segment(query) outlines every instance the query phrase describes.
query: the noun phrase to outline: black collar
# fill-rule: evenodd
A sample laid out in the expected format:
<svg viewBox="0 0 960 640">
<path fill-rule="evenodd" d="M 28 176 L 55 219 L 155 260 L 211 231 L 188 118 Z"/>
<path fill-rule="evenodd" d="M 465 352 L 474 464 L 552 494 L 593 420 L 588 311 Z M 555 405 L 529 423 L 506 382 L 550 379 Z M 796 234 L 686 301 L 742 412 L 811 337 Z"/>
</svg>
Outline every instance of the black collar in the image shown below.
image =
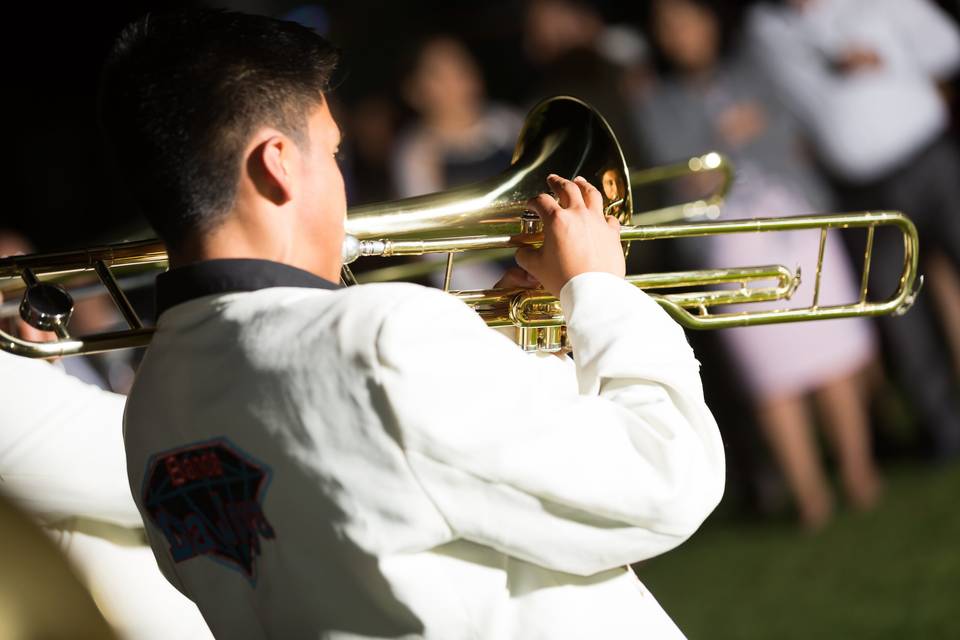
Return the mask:
<svg viewBox="0 0 960 640">
<path fill-rule="evenodd" d="M 337 289 L 338 285 L 306 271 L 286 264 L 260 259 L 219 259 L 200 262 L 173 269 L 158 276 L 156 283 L 157 316 L 174 306 L 204 296 L 222 293 L 250 291 L 273 287 L 291 287 Z"/>
</svg>

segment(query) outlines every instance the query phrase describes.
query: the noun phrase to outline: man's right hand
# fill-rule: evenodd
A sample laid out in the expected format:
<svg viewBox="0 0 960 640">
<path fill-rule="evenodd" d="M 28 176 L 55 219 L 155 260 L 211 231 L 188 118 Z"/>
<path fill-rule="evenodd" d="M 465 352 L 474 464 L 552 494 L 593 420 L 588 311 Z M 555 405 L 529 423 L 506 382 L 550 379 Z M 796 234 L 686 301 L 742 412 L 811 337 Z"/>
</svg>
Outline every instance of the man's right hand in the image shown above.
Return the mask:
<svg viewBox="0 0 960 640">
<path fill-rule="evenodd" d="M 834 62 L 835 67 L 840 73 L 851 74 L 859 72 L 880 69 L 883 65 L 883 60 L 875 50 L 863 46 L 853 45 L 842 51 Z"/>
<path fill-rule="evenodd" d="M 625 260 L 620 241 L 620 224 L 614 216 L 605 217 L 603 210 L 603 198 L 600 192 L 581 176 L 571 181 L 552 174 L 548 179 L 549 188 L 559 196 L 557 200 L 544 193 L 528 201 L 527 208 L 539 215 L 543 223 L 544 243 L 539 249 L 524 248 L 517 251 L 516 260 L 522 268 L 542 283 L 546 290 L 558 297 L 563 286 L 572 278 L 585 272 L 604 272 L 623 278 L 625 274 Z"/>
</svg>

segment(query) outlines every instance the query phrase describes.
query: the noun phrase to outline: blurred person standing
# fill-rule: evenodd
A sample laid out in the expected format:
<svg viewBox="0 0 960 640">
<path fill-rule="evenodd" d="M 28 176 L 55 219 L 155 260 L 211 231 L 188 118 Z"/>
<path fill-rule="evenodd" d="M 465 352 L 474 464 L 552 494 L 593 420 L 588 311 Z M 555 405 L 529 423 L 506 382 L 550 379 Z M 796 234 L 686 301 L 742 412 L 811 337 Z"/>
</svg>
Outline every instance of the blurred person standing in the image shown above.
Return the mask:
<svg viewBox="0 0 960 640">
<path fill-rule="evenodd" d="M 402 197 L 421 195 L 471 183 L 493 176 L 509 166 L 522 122 L 520 115 L 512 108 L 488 101 L 480 69 L 463 42 L 451 36 L 442 34 L 428 37 L 417 46 L 402 86 L 403 98 L 418 115 L 417 121 L 401 135 L 394 153 L 393 169 L 397 194 Z M 454 279 L 460 288 L 487 288 L 498 279 L 502 269 L 483 263 L 471 263 L 455 268 Z M 434 274 L 431 279 L 434 286 L 441 283 L 443 274 Z M 441 259 L 440 255 L 423 259 Z"/>
<path fill-rule="evenodd" d="M 566 94 L 582 99 L 598 110 L 610 124 L 623 148 L 625 158 L 632 167 L 646 164 L 641 145 L 626 105 L 630 87 L 642 85 L 648 79 L 647 46 L 640 34 L 628 27 L 607 25 L 595 7 L 577 0 L 530 0 L 527 5 L 524 27 L 524 44 L 527 58 L 535 73 L 528 99 L 535 101 L 553 95 Z"/>
<path fill-rule="evenodd" d="M 729 5 L 713 0 L 657 0 L 652 3 L 648 24 L 655 58 L 665 75 L 637 98 L 637 123 L 656 162 L 667 162 L 715 148 L 731 156 L 740 174 L 723 210 L 738 218 L 790 215 L 828 208 L 830 195 L 801 153 L 797 126 L 776 100 L 750 56 L 734 48 L 734 35 L 739 21 Z M 832 512 L 831 492 L 820 460 L 806 396 L 813 394 L 839 462 L 843 485 L 849 501 L 857 508 L 870 508 L 879 497 L 880 479 L 871 452 L 868 415 L 861 374 L 876 357 L 870 323 L 861 319 L 729 329 L 721 334 L 747 382 L 759 422 L 795 497 L 803 524 L 814 529 L 826 523 Z M 746 264 L 813 264 L 818 254 L 817 231 L 786 234 L 718 236 L 707 241 L 708 266 Z M 827 243 L 821 293 L 824 303 L 841 303 L 856 299 L 858 291 L 840 239 L 832 234 Z M 812 283 L 801 285 L 796 295 L 805 300 L 812 296 Z"/>
<path fill-rule="evenodd" d="M 948 110 L 937 86 L 960 68 L 960 33 L 946 14 L 928 0 L 784 0 L 759 4 L 750 15 L 749 32 L 787 104 L 803 123 L 824 166 L 834 174 L 846 209 L 901 209 L 915 221 L 926 254 L 943 251 L 955 270 L 960 266 L 960 151 L 947 134 Z M 880 318 L 901 381 L 938 458 L 953 458 L 960 454 L 960 388 L 930 298 L 921 294 L 911 311 L 903 317 Z M 877 233 L 875 245 L 870 284 L 874 294 L 889 293 L 879 288 L 897 280 L 902 252 L 899 236 Z M 860 254 L 866 241 L 858 235 L 850 250 Z"/>
<path fill-rule="evenodd" d="M 527 60 L 531 70 L 527 100 L 533 102 L 554 95 L 570 95 L 587 102 L 602 115 L 616 135 L 628 165 L 634 168 L 649 167 L 651 160 L 630 112 L 629 95 L 647 85 L 652 80 L 648 44 L 640 32 L 630 25 L 608 24 L 596 7 L 580 0 L 527 0 L 523 40 Z M 634 273 L 648 272 L 663 263 L 663 245 L 655 243 L 640 251 L 632 251 L 628 257 L 628 269 Z M 634 212 L 648 211 L 658 205 L 658 190 L 649 186 L 632 190 Z"/>
<path fill-rule="evenodd" d="M 449 35 L 435 35 L 426 39 L 417 47 L 412 64 L 403 84 L 403 98 L 420 117 L 402 136 L 395 152 L 394 165 L 398 196 L 403 197 L 419 195 L 471 183 L 494 175 L 510 164 L 516 139 L 522 125 L 522 118 L 513 108 L 488 101 L 480 71 L 475 60 L 462 42 Z"/>
<path fill-rule="evenodd" d="M 341 163 L 350 201 L 359 204 L 395 199 L 393 179 L 391 168 L 393 150 L 395 145 L 397 113 L 394 102 L 385 95 L 372 94 L 363 96 L 343 109 L 346 135 Z"/>
</svg>

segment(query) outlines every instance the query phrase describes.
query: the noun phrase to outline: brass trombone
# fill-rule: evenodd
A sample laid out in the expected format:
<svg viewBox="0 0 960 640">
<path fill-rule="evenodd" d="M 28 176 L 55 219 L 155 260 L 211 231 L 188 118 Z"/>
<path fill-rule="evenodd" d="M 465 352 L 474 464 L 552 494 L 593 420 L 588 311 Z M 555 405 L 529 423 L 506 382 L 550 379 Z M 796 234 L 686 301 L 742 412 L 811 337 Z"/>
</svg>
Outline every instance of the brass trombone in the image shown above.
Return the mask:
<svg viewBox="0 0 960 640">
<path fill-rule="evenodd" d="M 781 265 L 701 270 L 631 276 L 627 279 L 650 293 L 680 324 L 693 330 L 903 312 L 913 302 L 917 278 L 918 240 L 915 226 L 898 212 L 870 212 L 787 218 L 633 225 L 632 180 L 657 179 L 657 174 L 630 174 L 612 130 L 595 110 L 575 98 L 557 97 L 540 102 L 528 116 L 508 170 L 483 182 L 442 193 L 351 208 L 345 226 L 344 265 L 364 256 L 448 254 L 445 290 L 449 285 L 454 254 L 484 249 L 509 249 L 542 243 L 539 219 L 524 210 L 524 202 L 542 191 L 550 172 L 570 178 L 580 174 L 601 188 L 606 215 L 614 215 L 622 222 L 621 237 L 626 246 L 635 241 L 725 234 L 820 229 L 820 242 L 813 301 L 805 306 L 774 311 L 714 312 L 714 308 L 728 304 L 790 299 L 799 282 L 800 274 Z M 73 252 L 15 257 L 0 260 L 0 291 L 4 279 L 20 279 L 27 287 L 20 309 L 22 316 L 36 327 L 58 333 L 59 341 L 44 343 L 27 342 L 0 331 L 0 349 L 29 357 L 66 356 L 148 345 L 153 329 L 144 327 L 110 270 L 167 260 L 162 246 L 156 241 L 142 241 Z M 450 292 L 475 309 L 490 326 L 516 326 L 518 343 L 526 350 L 555 351 L 565 348 L 563 318 L 557 300 L 540 290 L 496 290 Z M 78 338 L 71 337 L 67 327 L 72 307 L 68 294 L 58 286 L 40 282 L 40 278 L 87 270 L 95 271 L 129 325 L 128 330 Z M 820 280 L 828 230 L 865 227 L 868 237 L 860 298 L 845 305 L 819 305 Z M 872 302 L 868 297 L 868 282 L 875 228 L 893 225 L 903 233 L 904 262 L 896 293 L 886 299 Z M 725 170 L 721 157 L 702 156 L 698 170 Z M 348 266 L 344 268 L 344 281 L 354 280 Z M 735 284 L 733 289 L 703 288 Z"/>
<path fill-rule="evenodd" d="M 719 216 L 720 206 L 725 199 L 734 181 L 734 168 L 727 157 L 714 151 L 691 157 L 686 161 L 656 167 L 630 170 L 629 181 L 633 192 L 652 185 L 700 174 L 717 173 L 721 176 L 717 187 L 709 195 L 690 201 L 632 214 L 630 223 L 636 226 L 666 223 L 701 218 L 714 219 Z M 417 278 L 437 271 L 442 265 L 435 261 L 419 261 L 387 266 L 359 273 L 356 278 L 357 283 L 384 282 Z M 507 249 L 473 251 L 458 259 L 457 264 L 462 265 L 471 262 L 479 262 L 509 258 L 513 253 Z"/>
<path fill-rule="evenodd" d="M 734 169 L 728 158 L 718 152 L 712 151 L 691 158 L 685 162 L 643 169 L 633 169 L 630 174 L 631 187 L 635 191 L 646 186 L 693 175 L 717 172 L 721 177 L 718 188 L 709 195 L 692 201 L 648 211 L 633 213 L 632 224 L 636 226 L 668 223 L 680 220 L 703 218 L 712 220 L 719 217 L 720 208 L 733 184 L 734 178 Z"/>
</svg>

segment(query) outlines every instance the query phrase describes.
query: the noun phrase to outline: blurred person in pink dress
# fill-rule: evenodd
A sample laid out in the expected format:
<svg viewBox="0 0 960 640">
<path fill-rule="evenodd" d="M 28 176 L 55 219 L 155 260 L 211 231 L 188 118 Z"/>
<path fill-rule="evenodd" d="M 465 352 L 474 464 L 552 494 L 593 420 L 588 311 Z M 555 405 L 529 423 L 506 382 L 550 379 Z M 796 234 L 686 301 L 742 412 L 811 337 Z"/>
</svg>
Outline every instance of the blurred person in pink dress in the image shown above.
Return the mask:
<svg viewBox="0 0 960 640">
<path fill-rule="evenodd" d="M 656 0 L 652 5 L 648 23 L 655 59 L 666 73 L 637 99 L 637 122 L 654 162 L 669 162 L 717 148 L 732 157 L 739 176 L 725 205 L 723 217 L 740 218 L 794 215 L 830 208 L 830 195 L 802 156 L 795 124 L 777 102 L 750 58 L 730 45 L 737 19 L 733 6 L 707 0 Z M 875 341 L 869 322 L 855 319 L 731 329 L 721 335 L 744 377 L 765 436 L 784 473 L 804 525 L 815 530 L 828 522 L 833 508 L 830 487 L 822 466 L 807 400 L 812 394 L 838 460 L 843 487 L 849 501 L 857 508 L 869 508 L 877 502 L 881 481 L 872 455 L 863 371 L 876 359 Z M 792 269 L 800 265 L 807 276 L 793 300 L 810 301 L 818 249 L 817 231 L 756 235 L 736 235 L 709 239 L 703 248 L 710 266 L 782 264 Z M 822 304 L 849 302 L 858 298 L 856 283 L 839 238 L 832 233 L 827 242 L 821 293 Z"/>
</svg>

